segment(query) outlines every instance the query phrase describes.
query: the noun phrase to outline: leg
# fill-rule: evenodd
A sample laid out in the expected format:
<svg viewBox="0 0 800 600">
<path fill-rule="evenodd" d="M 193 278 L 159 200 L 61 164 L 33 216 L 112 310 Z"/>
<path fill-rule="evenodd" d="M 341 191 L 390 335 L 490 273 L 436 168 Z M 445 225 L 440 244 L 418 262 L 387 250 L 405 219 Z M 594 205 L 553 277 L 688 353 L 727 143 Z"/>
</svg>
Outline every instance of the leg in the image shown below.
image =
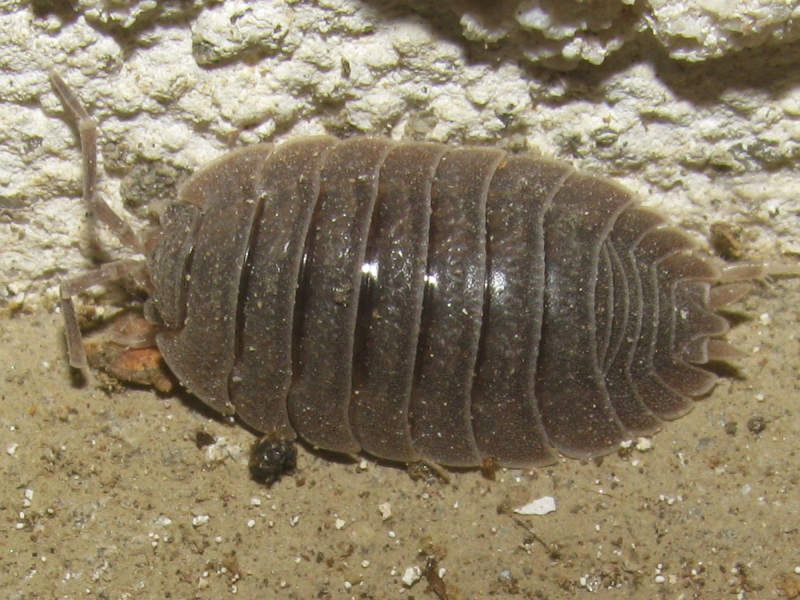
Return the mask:
<svg viewBox="0 0 800 600">
<path fill-rule="evenodd" d="M 73 297 L 91 287 L 120 279 L 130 274 L 142 271 L 145 267 L 145 263 L 139 260 L 127 259 L 104 264 L 97 269 L 63 282 L 60 286 L 60 304 L 65 324 L 65 330 L 69 362 L 72 367 L 81 370 L 85 376 L 88 375 L 88 365 L 80 331 L 78 324 L 73 302 Z"/>
<path fill-rule="evenodd" d="M 83 199 L 96 218 L 107 226 L 120 241 L 124 245 L 140 253 L 142 249 L 140 241 L 128 223 L 119 216 L 113 210 L 103 199 L 98 197 L 96 191 L 97 169 L 97 139 L 96 124 L 87 112 L 73 92 L 58 74 L 52 72 L 50 76 L 53 87 L 62 102 L 70 120 L 78 127 L 83 157 Z"/>
</svg>

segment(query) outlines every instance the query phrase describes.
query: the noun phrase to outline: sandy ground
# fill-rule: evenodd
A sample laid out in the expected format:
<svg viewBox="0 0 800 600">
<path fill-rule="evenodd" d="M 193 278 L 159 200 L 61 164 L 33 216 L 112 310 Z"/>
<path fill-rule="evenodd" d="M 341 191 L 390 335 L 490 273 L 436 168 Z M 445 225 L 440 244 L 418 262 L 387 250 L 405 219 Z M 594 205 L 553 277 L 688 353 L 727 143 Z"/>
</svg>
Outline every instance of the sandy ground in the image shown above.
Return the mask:
<svg viewBox="0 0 800 600">
<path fill-rule="evenodd" d="M 740 363 L 743 378 L 726 378 L 692 413 L 639 447 L 589 464 L 569 461 L 535 472 L 499 471 L 494 482 L 476 472 L 452 473 L 450 482 L 412 479 L 404 469 L 366 461 L 338 461 L 301 448 L 298 473 L 269 489 L 249 479 L 246 461 L 253 435 L 243 428 L 214 418 L 190 400 L 126 388 L 108 393 L 94 387 L 73 387 L 65 361 L 58 315 L 25 315 L 0 322 L 0 360 L 5 372 L 0 384 L 0 537 L 0 595 L 4 598 L 359 598 L 675 598 L 800 598 L 800 503 L 798 371 L 800 352 L 800 280 L 783 280 L 758 289 L 740 308 L 751 319 L 737 326 L 730 338 L 749 355 Z M 544 516 L 517 516 L 506 509 L 549 494 L 555 498 L 557 510 Z M 197 435 L 202 430 L 218 440 L 212 447 L 198 448 Z M 426 579 L 427 561 L 437 562 Z"/>
</svg>

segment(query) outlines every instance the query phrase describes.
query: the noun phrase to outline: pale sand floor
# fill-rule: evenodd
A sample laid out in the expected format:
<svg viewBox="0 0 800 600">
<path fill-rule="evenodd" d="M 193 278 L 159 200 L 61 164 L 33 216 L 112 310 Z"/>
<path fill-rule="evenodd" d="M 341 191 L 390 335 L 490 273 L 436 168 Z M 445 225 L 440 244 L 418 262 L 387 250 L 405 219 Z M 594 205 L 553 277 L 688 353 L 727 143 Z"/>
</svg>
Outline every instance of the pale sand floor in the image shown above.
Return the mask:
<svg viewBox="0 0 800 600">
<path fill-rule="evenodd" d="M 494 482 L 475 472 L 453 473 L 450 483 L 415 481 L 402 469 L 367 461 L 336 461 L 301 448 L 297 474 L 268 489 L 249 479 L 245 460 L 253 434 L 216 419 L 192 402 L 127 388 L 108 394 L 98 389 L 72 387 L 65 363 L 58 315 L 21 316 L 1 322 L 0 360 L 5 370 L 0 386 L 0 539 L 0 597 L 9 598 L 225 598 L 451 598 L 676 598 L 774 598 L 800 592 L 800 400 L 800 280 L 783 280 L 761 288 L 741 306 L 752 319 L 736 327 L 730 338 L 749 355 L 740 364 L 745 380 L 725 379 L 693 412 L 654 437 L 652 449 L 611 455 L 598 464 L 569 461 L 531 473 L 499 471 Z M 401 580 L 409 567 L 425 567 L 426 555 L 436 555 L 445 587 L 429 586 L 424 576 L 409 589 Z M 502 510 L 547 495 L 555 496 L 557 511 L 543 516 L 514 516 Z M 226 440 L 216 446 L 223 456 L 216 462 L 194 442 L 199 429 Z M 384 520 L 378 505 L 390 504 L 391 516 Z M 760 418 L 765 430 L 753 434 Z"/>
</svg>

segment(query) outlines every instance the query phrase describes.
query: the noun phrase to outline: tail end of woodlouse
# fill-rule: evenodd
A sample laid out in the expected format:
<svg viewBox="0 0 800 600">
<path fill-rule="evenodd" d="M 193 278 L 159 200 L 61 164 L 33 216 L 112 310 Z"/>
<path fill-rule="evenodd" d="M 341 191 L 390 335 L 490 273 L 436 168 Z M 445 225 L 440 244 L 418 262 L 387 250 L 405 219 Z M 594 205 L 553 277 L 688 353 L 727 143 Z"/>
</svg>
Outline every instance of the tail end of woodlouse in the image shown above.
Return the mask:
<svg viewBox="0 0 800 600">
<path fill-rule="evenodd" d="M 718 284 L 754 281 L 764 281 L 770 278 L 779 277 L 796 277 L 800 276 L 800 265 L 784 262 L 773 261 L 769 262 L 748 262 L 729 266 L 722 269 Z"/>
<path fill-rule="evenodd" d="M 800 266 L 780 263 L 769 263 L 747 262 L 722 268 L 718 278 L 709 288 L 705 308 L 707 314 L 720 318 L 717 312 L 726 310 L 746 297 L 752 292 L 754 282 L 763 282 L 771 277 L 800 275 Z M 727 326 L 725 331 L 714 333 L 707 332 L 686 344 L 683 351 L 684 359 L 690 363 L 700 365 L 711 363 L 732 363 L 745 357 L 746 354 L 721 338 L 727 331 Z"/>
</svg>

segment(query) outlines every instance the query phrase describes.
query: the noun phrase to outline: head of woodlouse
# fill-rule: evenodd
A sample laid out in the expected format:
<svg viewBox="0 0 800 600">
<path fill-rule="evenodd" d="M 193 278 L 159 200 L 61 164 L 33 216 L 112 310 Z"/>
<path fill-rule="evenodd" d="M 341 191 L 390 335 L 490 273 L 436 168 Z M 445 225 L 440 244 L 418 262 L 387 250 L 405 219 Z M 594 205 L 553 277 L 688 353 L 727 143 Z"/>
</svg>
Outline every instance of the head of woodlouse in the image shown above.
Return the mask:
<svg viewBox="0 0 800 600">
<path fill-rule="evenodd" d="M 187 262 L 191 256 L 192 238 L 196 225 L 198 212 L 196 208 L 186 204 L 176 203 L 167 206 L 160 218 L 160 227 L 152 233 L 146 245 L 147 267 L 151 289 L 144 310 L 145 317 L 159 327 L 178 328 L 183 320 L 183 300 L 186 283 Z"/>
</svg>

